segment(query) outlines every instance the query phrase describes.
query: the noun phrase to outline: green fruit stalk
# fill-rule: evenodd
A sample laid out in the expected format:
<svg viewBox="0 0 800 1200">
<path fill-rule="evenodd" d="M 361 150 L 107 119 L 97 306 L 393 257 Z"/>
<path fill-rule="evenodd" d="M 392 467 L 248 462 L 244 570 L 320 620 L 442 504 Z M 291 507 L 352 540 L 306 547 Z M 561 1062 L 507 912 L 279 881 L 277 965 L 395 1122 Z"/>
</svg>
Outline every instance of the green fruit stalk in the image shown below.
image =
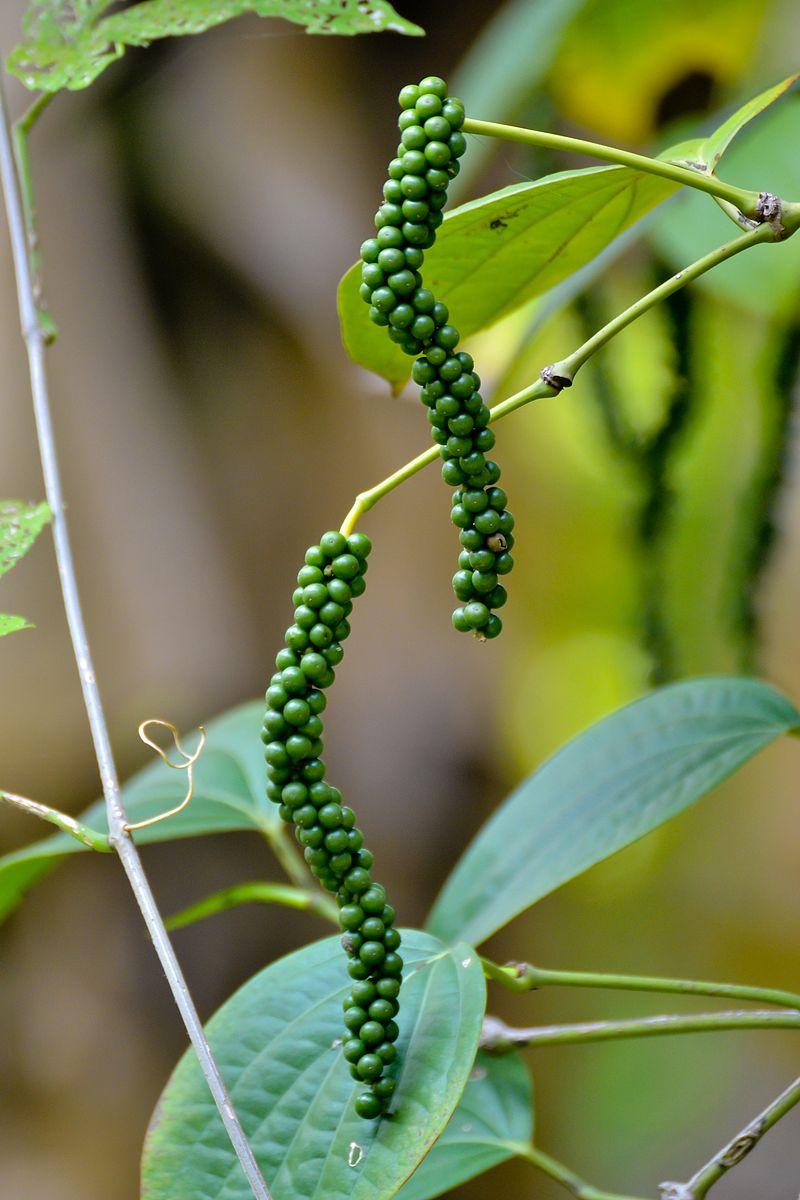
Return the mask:
<svg viewBox="0 0 800 1200">
<path fill-rule="evenodd" d="M 403 962 L 398 953 L 401 937 L 394 927 L 395 911 L 388 903 L 384 887 L 372 881 L 373 855 L 366 850 L 352 810 L 342 804 L 341 792 L 325 781 L 325 767 L 321 759 L 325 690 L 334 682 L 335 668 L 343 658 L 342 642 L 349 636 L 353 600 L 364 592 L 370 542 L 365 534 L 329 532 L 307 551 L 294 594 L 294 621 L 285 634 L 285 646 L 276 657 L 276 670 L 266 694 L 267 707 L 262 730 L 268 772 L 267 797 L 278 805 L 281 818 L 293 827 L 309 868 L 323 887 L 336 895 L 352 987 L 344 1005 L 345 1038 L 343 1051 L 353 1078 L 370 1086 L 355 1101 L 356 1112 L 364 1118 L 375 1118 L 385 1112 L 395 1081 L 385 1070 L 396 1060 L 397 1018 Z"/>
<path fill-rule="evenodd" d="M 449 310 L 424 287 L 421 272 L 425 250 L 433 246 L 442 219 L 449 181 L 456 176 L 467 143 L 461 129 L 466 115 L 462 102 L 449 96 L 444 80 L 433 76 L 403 88 L 399 95 L 401 141 L 383 188 L 384 199 L 375 216 L 376 235 L 361 245 L 362 281 L 360 292 L 373 322 L 387 328 L 388 337 L 416 360 L 412 372 L 443 460 L 442 474 L 446 483 L 455 488 L 450 518 L 459 529 L 462 549 L 452 587 L 460 604 L 452 614 L 455 629 L 491 639 L 499 634 L 503 624 L 494 611 L 505 603 L 508 595 L 498 578 L 512 570 L 513 516 L 506 508 L 507 496 L 499 484 L 500 468 L 486 456 L 496 441 L 489 425 L 490 413 L 480 394 L 480 381 L 469 353 L 456 350 L 461 336 L 449 320 Z"/>
</svg>

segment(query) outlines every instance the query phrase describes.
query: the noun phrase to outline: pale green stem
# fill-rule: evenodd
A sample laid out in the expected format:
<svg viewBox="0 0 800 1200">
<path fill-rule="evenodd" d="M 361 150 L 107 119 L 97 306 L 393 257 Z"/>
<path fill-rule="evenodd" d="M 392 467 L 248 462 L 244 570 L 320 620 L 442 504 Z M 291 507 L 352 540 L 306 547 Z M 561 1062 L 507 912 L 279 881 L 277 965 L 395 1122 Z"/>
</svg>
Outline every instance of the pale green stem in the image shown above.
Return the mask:
<svg viewBox="0 0 800 1200">
<path fill-rule="evenodd" d="M 561 1185 L 577 1200 L 642 1200 L 640 1198 L 604 1191 L 591 1185 L 557 1160 L 531 1145 L 524 1145 L 517 1148 L 517 1154 L 552 1179 Z"/>
<path fill-rule="evenodd" d="M 215 914 L 243 904 L 252 903 L 272 903 L 302 911 L 310 911 L 323 918 L 337 923 L 336 907 L 325 896 L 289 885 L 266 882 L 253 882 L 233 886 L 213 894 L 167 919 L 165 923 L 167 929 L 172 930 L 184 927 Z"/>
<path fill-rule="evenodd" d="M 630 324 L 663 300 L 714 267 L 754 245 L 778 239 L 779 235 L 771 225 L 764 224 L 705 255 L 645 295 L 607 324 L 564 360 L 554 365 L 551 370 L 563 382 L 555 386 L 542 377 L 490 409 L 490 419 L 492 424 L 533 401 L 557 395 L 563 386 L 569 386 L 581 366 L 594 354 Z M 439 447 L 434 445 L 371 488 L 358 494 L 341 527 L 346 537 L 353 531 L 359 519 L 381 499 L 424 468 L 440 458 Z"/>
<path fill-rule="evenodd" d="M 783 990 L 746 985 L 632 975 L 542 969 L 528 963 L 513 963 L 502 966 L 482 957 L 484 973 L 488 979 L 499 983 L 514 992 L 520 993 L 548 986 L 559 986 L 673 994 L 698 995 L 753 1002 L 800 1010 L 800 995 Z"/>
<path fill-rule="evenodd" d="M 265 835 L 272 850 L 288 877 L 298 890 L 305 891 L 309 882 L 307 867 L 296 845 L 289 837 L 285 825 L 266 830 Z M 338 910 L 333 900 L 320 890 L 316 895 L 318 912 L 328 919 L 338 922 Z"/>
<path fill-rule="evenodd" d="M 30 133 L 42 114 L 53 100 L 55 93 L 42 93 L 14 125 L 12 133 L 15 158 L 20 185 L 29 259 L 35 298 L 44 335 L 47 342 L 52 343 L 57 335 L 56 326 L 44 303 L 42 276 L 42 262 L 34 184 L 31 170 L 28 141 Z"/>
<path fill-rule="evenodd" d="M 685 1184 L 661 1184 L 663 1200 L 701 1200 L 718 1180 L 747 1156 L 771 1128 L 800 1102 L 800 1079 L 797 1079 L 729 1142 Z"/>
<path fill-rule="evenodd" d="M 727 201 L 735 206 L 747 217 L 756 218 L 759 193 L 728 184 L 711 175 L 705 175 L 674 163 L 605 145 L 554 133 L 467 118 L 463 125 L 463 133 L 489 136 L 504 140 L 593 157 L 667 179 L 677 185 L 690 187 Z"/>
<path fill-rule="evenodd" d="M 107 834 L 93 829 L 69 816 L 43 804 L 9 792 L 0 790 L 0 799 L 29 814 L 37 817 L 55 826 L 63 832 L 68 834 L 89 848 L 99 852 L 109 853 L 112 849 Z"/>
<path fill-rule="evenodd" d="M 595 353 L 642 315 L 697 278 L 754 245 L 779 240 L 776 231 L 770 224 L 765 223 L 750 231 L 715 249 L 680 271 L 641 298 L 604 326 L 566 359 L 554 366 L 554 372 L 572 380 L 580 367 Z"/>
<path fill-rule="evenodd" d="M 492 1015 L 485 1019 L 480 1045 L 490 1053 L 505 1054 L 518 1048 L 570 1044 L 592 1043 L 602 1041 L 731 1030 L 780 1028 L 785 1029 L 800 1029 L 800 1013 L 792 1010 L 755 1010 L 684 1015 L 680 1014 L 666 1014 L 630 1020 L 602 1021 L 523 1028 L 511 1027 Z"/>
</svg>

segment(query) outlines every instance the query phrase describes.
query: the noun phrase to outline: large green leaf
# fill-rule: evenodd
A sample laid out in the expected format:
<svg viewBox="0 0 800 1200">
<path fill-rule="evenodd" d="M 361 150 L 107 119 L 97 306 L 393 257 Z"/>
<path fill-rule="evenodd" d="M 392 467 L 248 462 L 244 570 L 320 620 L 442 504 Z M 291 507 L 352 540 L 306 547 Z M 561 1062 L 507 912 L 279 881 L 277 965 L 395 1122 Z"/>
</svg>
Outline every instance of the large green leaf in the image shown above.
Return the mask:
<svg viewBox="0 0 800 1200">
<path fill-rule="evenodd" d="M 796 319 L 800 300 L 800 235 L 787 241 L 752 248 L 698 279 L 693 287 L 732 302 L 746 315 L 752 310 L 764 317 L 774 317 L 788 322 Z M 792 94 L 786 102 L 765 113 L 752 135 L 737 140 L 725 154 L 725 176 L 740 185 L 757 190 L 766 190 L 792 201 L 800 200 L 800 158 L 793 150 L 800 140 L 800 98 Z M 660 215 L 651 235 L 656 249 L 673 269 L 679 269 L 735 235 L 734 226 L 708 198 L 694 193 L 685 194 Z"/>
<path fill-rule="evenodd" d="M 488 1170 L 518 1153 L 520 1147 L 531 1141 L 533 1133 L 533 1090 L 529 1073 L 523 1061 L 516 1055 L 497 1057 L 480 1052 L 462 1098 L 442 1135 L 398 1195 L 398 1200 L 431 1200 Z"/>
<path fill-rule="evenodd" d="M 723 155 L 731 143 L 744 127 L 779 99 L 790 89 L 800 76 L 795 73 L 748 101 L 733 113 L 728 119 L 703 141 L 699 156 L 700 160 L 714 173 Z"/>
<path fill-rule="evenodd" d="M 800 725 L 800 714 L 786 698 L 770 686 L 754 679 L 719 677 L 682 682 L 654 692 L 599 721 L 563 747 L 517 789 L 481 829 L 450 875 L 429 917 L 428 928 L 443 940 L 466 939 L 477 945 L 546 894 L 686 809 L 777 737 Z"/>
<path fill-rule="evenodd" d="M 263 705 L 259 700 L 236 708 L 209 723 L 207 744 L 195 768 L 195 792 L 189 805 L 180 813 L 135 833 L 137 843 L 157 842 L 236 830 L 267 830 L 278 825 L 277 809 L 263 797 L 265 778 L 260 733 Z M 66 834 L 59 833 L 0 859 L 0 919 L 14 908 L 34 882 L 60 862 L 64 856 L 84 851 L 88 848 Z M 185 791 L 185 774 L 167 767 L 158 759 L 132 777 L 122 791 L 131 822 L 147 819 L 176 805 Z M 94 829 L 107 830 L 104 804 L 100 800 L 80 816 L 81 821 Z M 190 747 L 193 739 L 187 738 L 184 743 Z"/>
<path fill-rule="evenodd" d="M 0 576 L 8 572 L 29 550 L 45 526 L 49 523 L 52 514 L 47 503 L 32 504 L 17 500 L 0 501 Z"/>
<path fill-rule="evenodd" d="M 350 989 L 343 951 L 336 936 L 316 942 L 272 964 L 241 988 L 210 1021 L 206 1032 L 274 1200 L 384 1200 L 395 1193 L 441 1133 L 459 1101 L 474 1062 L 485 1005 L 485 983 L 477 954 L 464 944 L 449 950 L 428 934 L 408 930 L 402 934 L 406 971 L 401 993 L 398 1081 L 391 1120 L 364 1121 L 355 1114 L 352 1101 L 357 1087 L 341 1054 L 342 1002 Z M 193 1053 L 186 1052 L 157 1106 L 143 1152 L 142 1200 L 246 1200 L 250 1195 Z"/>
<path fill-rule="evenodd" d="M 452 320 L 464 337 L 481 331 L 554 286 L 590 261 L 614 239 L 677 189 L 670 181 L 614 165 L 563 172 L 528 183 L 517 184 L 459 207 L 446 215 L 433 248 L 427 253 L 423 273 L 426 286 L 451 309 Z M 339 287 L 339 310 L 344 346 L 356 362 L 398 386 L 408 378 L 412 361 L 389 340 L 385 329 L 373 325 L 359 293 L 361 263 L 355 263 L 344 276 Z"/>
<path fill-rule="evenodd" d="M 387 30 L 419 36 L 424 30 L 399 16 L 387 0 L 144 0 L 121 11 L 104 15 L 113 5 L 113 0 L 35 0 L 25 22 L 25 39 L 8 58 L 8 69 L 22 79 L 26 86 L 52 92 L 65 88 L 76 89 L 88 86 L 109 64 L 121 57 L 127 46 L 145 46 L 161 38 L 198 34 L 248 12 L 263 17 L 280 17 L 306 27 L 308 33 L 349 35 Z"/>
</svg>

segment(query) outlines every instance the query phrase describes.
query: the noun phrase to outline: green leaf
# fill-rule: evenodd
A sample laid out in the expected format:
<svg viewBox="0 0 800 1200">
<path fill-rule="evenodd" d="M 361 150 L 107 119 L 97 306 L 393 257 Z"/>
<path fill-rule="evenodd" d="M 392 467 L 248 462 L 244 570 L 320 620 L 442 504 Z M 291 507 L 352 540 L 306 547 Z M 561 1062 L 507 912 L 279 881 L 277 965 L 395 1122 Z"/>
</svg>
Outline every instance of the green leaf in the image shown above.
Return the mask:
<svg viewBox="0 0 800 1200">
<path fill-rule="evenodd" d="M 566 744 L 515 791 L 481 829 L 448 878 L 427 923 L 432 932 L 445 940 L 467 939 L 476 946 L 542 897 L 652 830 L 694 803 L 761 749 L 800 724 L 800 714 L 789 701 L 771 686 L 750 678 L 719 677 L 682 682 L 654 692 L 604 718 Z"/>
<path fill-rule="evenodd" d="M 398 1195 L 398 1200 L 431 1200 L 516 1155 L 520 1147 L 531 1141 L 533 1133 L 533 1091 L 530 1076 L 524 1063 L 518 1055 L 498 1057 L 480 1052 L 461 1100 L 442 1135 Z"/>
<path fill-rule="evenodd" d="M 671 181 L 614 166 L 573 170 L 514 185 L 461 206 L 446 215 L 433 248 L 427 253 L 423 274 L 425 285 L 450 308 L 453 322 L 464 338 L 483 330 L 545 292 L 590 261 L 614 239 L 677 189 Z M 357 262 L 344 276 L 339 287 L 339 312 L 344 345 L 354 361 L 386 378 L 395 387 L 402 385 L 409 376 L 412 361 L 388 339 L 386 329 L 375 326 L 369 319 L 368 309 L 358 294 L 361 264 Z"/>
<path fill-rule="evenodd" d="M 0 577 L 11 570 L 22 557 L 28 552 L 43 529 L 50 522 L 52 514 L 47 503 L 32 504 L 17 500 L 0 501 Z"/>
<path fill-rule="evenodd" d="M 800 236 L 774 245 L 756 246 L 703 276 L 692 287 L 732 302 L 747 320 L 751 312 L 788 322 L 795 321 L 800 300 Z M 800 157 L 787 150 L 800 142 L 800 98 L 793 94 L 787 102 L 765 113 L 753 135 L 739 140 L 730 147 L 725 158 L 726 176 L 753 190 L 767 190 L 790 200 L 800 197 Z M 668 269 L 677 271 L 735 235 L 734 226 L 707 197 L 686 190 L 686 194 L 680 197 L 661 214 L 650 235 L 656 250 L 665 259 Z"/>
<path fill-rule="evenodd" d="M 9 614 L 0 613 L 0 637 L 21 630 L 35 628 L 26 618 Z"/>
<path fill-rule="evenodd" d="M 161 38 L 198 34 L 248 12 L 263 17 L 280 17 L 306 27 L 308 33 L 351 35 L 361 33 L 390 31 L 419 36 L 425 31 L 397 14 L 388 0 L 146 0 L 104 17 L 114 0 L 36 0 L 24 23 L 25 40 L 11 52 L 8 61 L 8 70 L 19 77 L 27 87 L 53 92 L 63 88 L 76 89 L 87 87 L 111 63 L 122 56 L 127 46 L 145 46 Z"/>
<path fill-rule="evenodd" d="M 265 830 L 277 827 L 279 820 L 276 807 L 264 798 L 265 775 L 260 736 L 263 702 L 255 701 L 234 709 L 211 722 L 207 727 L 208 741 L 195 768 L 195 793 L 189 805 L 181 813 L 134 833 L 138 844 L 240 830 Z M 59 833 L 0 859 L 0 920 L 12 910 L 35 882 L 68 855 L 83 852 L 88 848 L 67 835 Z M 122 789 L 128 815 L 132 822 L 147 819 L 176 805 L 185 792 L 185 774 L 168 768 L 158 759 L 133 776 Z M 101 831 L 107 830 L 104 802 L 98 801 L 79 817 L 84 824 Z M 188 736 L 183 743 L 191 747 L 196 740 Z"/>
<path fill-rule="evenodd" d="M 206 1026 L 210 1042 L 274 1200 L 385 1200 L 396 1192 L 445 1127 L 462 1094 L 474 1062 L 485 1005 L 485 982 L 476 952 L 463 945 L 449 950 L 427 933 L 403 931 L 403 956 L 407 965 L 401 993 L 398 1082 L 391 1120 L 365 1121 L 355 1115 L 352 1100 L 358 1089 L 341 1054 L 342 1002 L 350 990 L 343 952 L 337 936 L 316 942 L 272 964 L 242 987 Z M 142 1200 L 248 1200 L 250 1194 L 193 1054 L 186 1052 L 158 1103 L 143 1150 Z"/>
<path fill-rule="evenodd" d="M 700 161 L 707 165 L 711 173 L 715 172 L 720 160 L 730 144 L 743 128 L 784 95 L 800 77 L 800 73 L 795 73 L 751 99 L 738 109 L 716 130 L 703 141 L 700 153 Z"/>
</svg>

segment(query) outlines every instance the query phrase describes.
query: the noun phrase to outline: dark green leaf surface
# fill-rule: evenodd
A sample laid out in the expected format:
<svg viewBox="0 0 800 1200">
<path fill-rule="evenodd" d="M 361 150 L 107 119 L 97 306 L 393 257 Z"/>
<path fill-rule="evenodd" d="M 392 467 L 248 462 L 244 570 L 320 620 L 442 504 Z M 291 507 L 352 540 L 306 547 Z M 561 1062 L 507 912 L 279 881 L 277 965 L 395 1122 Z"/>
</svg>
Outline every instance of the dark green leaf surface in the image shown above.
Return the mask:
<svg viewBox="0 0 800 1200">
<path fill-rule="evenodd" d="M 433 248 L 427 252 L 423 273 L 425 286 L 449 307 L 453 322 L 464 338 L 485 329 L 546 291 L 589 262 L 614 239 L 677 189 L 670 181 L 614 166 L 561 172 L 530 183 L 517 184 L 458 207 L 445 217 Z M 367 308 L 358 294 L 361 264 L 357 262 L 344 276 L 339 287 L 339 311 L 344 345 L 353 360 L 399 387 L 409 377 L 412 360 L 389 341 L 385 330 L 370 322 Z"/>
<path fill-rule="evenodd" d="M 50 522 L 51 514 L 49 507 L 46 503 L 32 504 L 17 500 L 0 501 L 0 576 L 4 575 L 28 552 L 43 529 Z"/>
<path fill-rule="evenodd" d="M 514 1156 L 520 1147 L 531 1141 L 533 1133 L 533 1090 L 530 1076 L 524 1062 L 516 1055 L 497 1057 L 479 1053 L 462 1099 L 439 1140 L 398 1194 L 398 1200 L 431 1200 Z"/>
<path fill-rule="evenodd" d="M 180 813 L 133 835 L 139 844 L 239 830 L 263 830 L 278 826 L 277 809 L 264 798 L 265 774 L 260 737 L 263 703 L 259 700 L 234 709 L 208 724 L 208 741 L 195 769 L 195 792 L 189 806 Z M 66 855 L 86 851 L 87 847 L 67 835 L 59 833 L 0 859 L 0 919 L 15 907 L 32 884 Z M 131 822 L 147 819 L 176 805 L 185 793 L 185 773 L 169 769 L 158 759 L 132 777 L 122 790 Z M 90 828 L 106 831 L 105 805 L 100 800 L 79 817 Z M 191 747 L 196 739 L 186 738 L 184 743 Z"/>
<path fill-rule="evenodd" d="M 198 34 L 248 12 L 263 17 L 280 17 L 305 27 L 309 33 L 349 35 L 389 30 L 419 36 L 424 30 L 397 15 L 388 0 L 146 0 L 104 17 L 113 0 L 36 0 L 25 23 L 25 40 L 10 54 L 7 67 L 29 87 L 52 91 L 87 87 L 112 62 L 121 57 L 127 46 L 145 46 L 161 38 Z"/>
<path fill-rule="evenodd" d="M 689 807 L 765 746 L 800 724 L 800 712 L 773 687 L 750 678 L 719 677 L 682 682 L 654 692 L 599 721 L 563 747 L 517 789 L 481 829 L 444 886 L 427 924 L 443 940 L 467 939 L 476 946 L 545 895 Z"/>
<path fill-rule="evenodd" d="M 704 140 L 699 156 L 713 174 L 723 155 L 731 143 L 743 128 L 779 99 L 790 89 L 800 76 L 795 73 L 774 86 L 764 91 L 747 102 L 737 110 L 716 130 Z"/>
<path fill-rule="evenodd" d="M 476 953 L 464 944 L 449 950 L 429 935 L 411 930 L 402 932 L 406 972 L 401 993 L 398 1084 L 391 1119 L 364 1121 L 355 1114 L 352 1100 L 360 1089 L 352 1079 L 340 1049 L 342 1002 L 350 990 L 344 954 L 336 936 L 316 942 L 276 962 L 247 982 L 207 1024 L 208 1037 L 274 1200 L 386 1200 L 397 1191 L 444 1128 L 462 1094 L 474 1062 L 485 1005 L 485 981 Z M 193 1054 L 187 1053 L 177 1067 L 154 1113 L 143 1156 L 142 1199 L 148 1200 L 248 1200 L 250 1194 Z"/>
</svg>

